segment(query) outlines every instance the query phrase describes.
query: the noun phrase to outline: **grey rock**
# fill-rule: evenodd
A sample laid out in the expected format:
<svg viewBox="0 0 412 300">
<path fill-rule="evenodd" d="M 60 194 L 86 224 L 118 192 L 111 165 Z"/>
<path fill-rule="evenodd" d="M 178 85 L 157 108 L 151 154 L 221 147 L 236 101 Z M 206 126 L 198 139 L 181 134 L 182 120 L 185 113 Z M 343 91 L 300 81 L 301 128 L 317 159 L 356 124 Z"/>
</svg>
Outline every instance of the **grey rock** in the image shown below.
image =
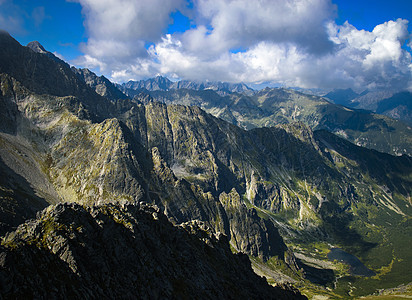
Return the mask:
<svg viewBox="0 0 412 300">
<path fill-rule="evenodd" d="M 83 207 L 77 204 L 60 204 L 48 208 L 38 215 L 36 220 L 23 224 L 4 238 L 0 247 L 0 295 L 4 298 L 52 298 L 67 299 L 102 298 L 177 299 L 186 298 L 209 299 L 218 297 L 228 299 L 250 298 L 259 299 L 307 299 L 294 289 L 268 286 L 266 280 L 253 273 L 249 259 L 243 254 L 235 255 L 231 253 L 227 238 L 223 235 L 216 235 L 201 221 L 192 221 L 175 227 L 171 224 L 158 208 L 144 204 L 130 205 L 110 205 Z"/>
</svg>

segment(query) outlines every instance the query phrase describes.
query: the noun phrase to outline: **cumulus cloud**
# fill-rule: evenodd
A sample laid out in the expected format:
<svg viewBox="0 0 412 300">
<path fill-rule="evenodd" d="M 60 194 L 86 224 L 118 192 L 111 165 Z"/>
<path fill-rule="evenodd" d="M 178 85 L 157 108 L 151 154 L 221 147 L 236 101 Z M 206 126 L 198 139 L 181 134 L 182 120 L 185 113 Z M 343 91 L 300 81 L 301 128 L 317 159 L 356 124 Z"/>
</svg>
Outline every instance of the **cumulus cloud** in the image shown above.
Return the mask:
<svg viewBox="0 0 412 300">
<path fill-rule="evenodd" d="M 261 41 L 243 52 L 233 53 L 222 51 L 219 55 L 209 56 L 198 55 L 196 51 L 189 51 L 181 41 L 169 35 L 149 50 L 152 58 L 157 60 L 160 73 L 165 74 L 177 73 L 183 78 L 252 82 L 274 82 L 290 86 L 332 88 L 336 87 L 362 89 L 367 88 L 371 89 L 382 88 L 404 89 L 411 85 L 411 54 L 402 48 L 409 35 L 407 29 L 408 21 L 399 19 L 379 25 L 371 32 L 357 29 L 348 23 L 340 26 L 330 22 L 327 30 L 330 41 L 334 44 L 333 51 L 322 54 L 312 53 L 297 43 L 289 42 Z"/>
<path fill-rule="evenodd" d="M 158 42 L 167 26 L 171 21 L 170 14 L 182 5 L 182 0 L 173 0 L 169 1 L 155 0 L 109 0 L 105 1 L 97 0 L 77 0 L 82 6 L 82 12 L 85 18 L 85 24 L 89 37 L 87 43 L 82 45 L 81 49 L 86 55 L 82 58 L 78 59 L 75 63 L 84 62 L 93 65 L 99 65 L 103 72 L 108 71 L 117 65 L 116 69 L 124 65 L 130 64 L 137 58 L 148 55 L 144 44 Z"/>
<path fill-rule="evenodd" d="M 53 55 L 54 55 L 60 59 L 64 61 L 66 60 L 64 56 L 61 54 L 55 51 L 54 50 Z"/>
<path fill-rule="evenodd" d="M 412 73 L 411 54 L 404 48 L 405 43 L 411 43 L 407 20 L 388 21 L 375 27 L 373 31 L 358 29 L 347 22 L 338 26 L 334 21 L 337 8 L 328 0 L 197 0 L 189 10 L 185 0 L 163 1 L 159 0 L 119 1 L 79 0 L 83 7 L 89 37 L 87 43 L 82 46 L 85 55 L 76 61 L 86 66 L 97 68 L 117 82 L 150 77 L 160 74 L 175 78 L 203 80 L 215 80 L 252 83 L 269 82 L 291 86 L 329 88 L 342 88 L 369 89 L 382 88 L 401 89 L 412 88 Z M 167 34 L 165 30 L 171 21 L 171 13 L 178 10 L 190 17 L 194 26 L 182 33 Z"/>
<path fill-rule="evenodd" d="M 198 19 L 203 20 L 210 29 L 206 31 L 204 26 L 186 32 L 182 38 L 192 52 L 200 52 L 206 45 L 210 50 L 225 51 L 236 48 L 248 48 L 262 41 L 279 43 L 288 42 L 294 43 L 306 49 L 310 52 L 321 53 L 329 51 L 333 47 L 326 34 L 324 23 L 334 15 L 335 7 L 327 0 L 261 0 L 257 1 L 243 0 L 228 1 L 224 0 L 199 0 L 196 6 L 198 13 Z"/>
<path fill-rule="evenodd" d="M 410 37 L 408 30 L 408 20 L 398 19 L 398 20 L 386 22 L 375 27 L 372 32 L 357 29 L 347 22 L 341 26 L 334 25 L 335 28 L 331 30 L 331 38 L 340 48 L 334 55 L 337 60 L 345 63 L 341 68 L 346 72 L 347 76 L 354 79 L 354 85 L 366 86 L 370 88 L 385 88 L 389 86 L 395 89 L 407 88 L 412 84 L 411 61 L 411 54 L 402 47 Z"/>
</svg>

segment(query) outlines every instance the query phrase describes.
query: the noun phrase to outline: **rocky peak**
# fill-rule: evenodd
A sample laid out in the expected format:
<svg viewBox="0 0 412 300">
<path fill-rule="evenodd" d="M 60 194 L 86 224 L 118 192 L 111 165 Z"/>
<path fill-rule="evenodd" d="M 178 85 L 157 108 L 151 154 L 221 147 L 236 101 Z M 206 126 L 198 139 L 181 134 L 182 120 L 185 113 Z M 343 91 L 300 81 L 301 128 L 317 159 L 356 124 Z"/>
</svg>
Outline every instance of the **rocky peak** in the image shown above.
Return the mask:
<svg viewBox="0 0 412 300">
<path fill-rule="evenodd" d="M 64 61 L 59 58 L 52 53 L 46 50 L 45 49 L 38 41 L 35 41 L 28 43 L 26 47 L 37 53 L 45 55 L 56 62 L 62 65 L 67 65 Z"/>
<path fill-rule="evenodd" d="M 29 43 L 28 42 L 27 47 L 31 49 L 35 52 L 44 54 L 48 52 L 49 51 L 46 51 L 42 45 L 37 41 L 33 41 Z"/>
<path fill-rule="evenodd" d="M 98 94 L 111 100 L 124 99 L 128 97 L 123 93 L 111 82 L 107 78 L 103 76 L 98 76 L 93 72 L 86 68 L 78 68 L 72 67 L 71 70 L 82 80 L 91 88 Z"/>
<path fill-rule="evenodd" d="M 156 76 L 155 78 L 151 78 L 146 80 L 135 81 L 131 80 L 129 82 L 122 84 L 123 88 L 134 90 L 144 89 L 153 91 L 154 90 L 168 90 L 172 82 L 168 79 L 164 77 L 160 76 Z"/>
<path fill-rule="evenodd" d="M 168 89 L 172 82 L 169 79 L 162 76 L 156 76 L 153 81 L 158 85 L 159 89 Z"/>
<path fill-rule="evenodd" d="M 234 92 L 239 93 L 247 92 L 249 94 L 253 93 L 253 90 L 243 83 L 214 82 L 210 82 L 208 81 L 204 82 L 196 81 L 184 80 L 173 82 L 167 78 L 162 76 L 156 76 L 155 78 L 151 78 L 146 80 L 134 81 L 130 81 L 121 85 L 120 89 L 121 89 L 130 96 L 135 95 L 136 91 L 141 89 L 145 89 L 149 91 L 164 91 L 184 89 L 194 90 L 198 91 L 209 90 L 213 90 L 222 95 L 226 95 Z"/>
</svg>

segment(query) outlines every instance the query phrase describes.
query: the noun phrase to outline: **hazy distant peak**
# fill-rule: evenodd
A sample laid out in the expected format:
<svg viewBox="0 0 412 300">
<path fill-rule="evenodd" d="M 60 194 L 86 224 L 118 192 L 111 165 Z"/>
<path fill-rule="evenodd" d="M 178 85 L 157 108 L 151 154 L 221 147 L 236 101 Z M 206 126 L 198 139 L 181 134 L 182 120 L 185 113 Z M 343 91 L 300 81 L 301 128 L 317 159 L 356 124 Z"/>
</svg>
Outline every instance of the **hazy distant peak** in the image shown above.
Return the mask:
<svg viewBox="0 0 412 300">
<path fill-rule="evenodd" d="M 200 81 L 182 80 L 175 82 L 173 82 L 167 78 L 162 76 L 156 76 L 156 77 L 138 81 L 130 81 L 121 85 L 122 88 L 125 93 L 129 93 L 129 97 L 130 96 L 134 95 L 136 90 L 143 89 L 150 91 L 157 91 L 159 90 L 164 91 L 181 89 L 202 90 L 213 90 L 217 92 L 221 95 L 224 95 L 235 92 L 239 93 L 246 92 L 250 92 L 254 91 L 244 83 L 234 83 L 214 81 L 210 81 L 204 82 Z"/>
<path fill-rule="evenodd" d="M 359 97 L 359 94 L 355 92 L 350 88 L 346 88 L 348 89 L 335 89 L 324 96 L 327 98 L 331 100 L 336 104 L 345 105 L 345 106 L 349 106 L 351 105 L 351 101 L 356 98 Z"/>
</svg>

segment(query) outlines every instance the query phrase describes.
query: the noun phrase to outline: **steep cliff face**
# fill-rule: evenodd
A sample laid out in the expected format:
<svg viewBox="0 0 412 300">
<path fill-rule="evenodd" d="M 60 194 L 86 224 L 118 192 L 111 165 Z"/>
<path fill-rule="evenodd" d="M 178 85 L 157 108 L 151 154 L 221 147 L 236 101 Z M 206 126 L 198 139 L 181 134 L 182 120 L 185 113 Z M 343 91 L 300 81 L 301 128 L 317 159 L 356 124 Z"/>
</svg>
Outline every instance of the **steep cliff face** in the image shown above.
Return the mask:
<svg viewBox="0 0 412 300">
<path fill-rule="evenodd" d="M 231 253 L 227 239 L 224 235 L 212 233 L 202 222 L 194 221 L 175 226 L 171 224 L 158 208 L 142 204 L 132 205 L 109 205 L 86 207 L 75 204 L 61 204 L 50 207 L 38 214 L 37 218 L 19 226 L 16 231 L 10 233 L 1 241 L 0 252 L 0 295 L 5 298 L 58 298 L 62 299 L 109 298 L 144 298 L 157 299 L 186 298 L 207 299 L 214 298 L 235 299 L 243 298 L 266 299 L 307 299 L 297 291 L 287 287 L 275 288 L 268 285 L 266 280 L 254 274 L 247 256 L 243 254 L 235 255 Z"/>
<path fill-rule="evenodd" d="M 82 80 L 98 94 L 111 100 L 124 99 L 128 97 L 123 93 L 112 83 L 104 76 L 98 76 L 94 73 L 87 69 L 79 69 L 72 67 L 72 71 Z"/>
<path fill-rule="evenodd" d="M 358 147 L 332 134 L 322 131 L 314 131 L 302 123 L 287 124 L 269 128 L 258 128 L 247 131 L 204 112 L 201 108 L 159 103 L 144 95 L 134 100 L 127 99 L 109 100 L 98 95 L 72 72 L 68 69 L 44 55 L 6 41 L 23 54 L 20 61 L 1 46 L 0 51 L 11 60 L 15 59 L 13 66 L 1 67 L 0 113 L 3 119 L 0 124 L 1 168 L 0 190 L 2 233 L 6 232 L 48 205 L 61 202 L 75 202 L 87 206 L 109 203 L 135 203 L 142 201 L 157 205 L 175 225 L 199 219 L 215 232 L 222 232 L 227 235 L 234 250 L 260 257 L 264 261 L 275 255 L 294 267 L 295 261 L 282 240 L 312 242 L 322 239 L 326 242 L 347 246 L 349 242 L 345 234 L 363 246 L 372 244 L 363 240 L 372 238 L 377 243 L 393 236 L 389 225 L 379 219 L 383 216 L 391 216 L 391 223 L 400 223 L 411 214 L 410 197 L 412 193 L 412 161 L 409 156 L 395 157 Z M 62 94 L 48 82 L 38 83 L 41 79 L 34 66 L 22 74 L 26 60 L 48 61 L 40 69 L 52 64 L 48 74 L 61 79 Z M 402 239 L 381 246 L 392 245 L 390 251 L 402 244 Z M 73 82 L 77 88 L 69 90 Z M 374 222 L 380 226 L 368 226 Z"/>
<path fill-rule="evenodd" d="M 197 107 L 169 106 L 157 103 L 151 103 L 146 106 L 146 114 L 148 122 L 148 139 L 149 147 L 156 146 L 171 168 L 178 177 L 188 179 L 192 182 L 199 184 L 204 189 L 218 195 L 222 190 L 230 191 L 233 186 L 240 185 L 238 178 L 244 170 L 239 169 L 241 153 L 233 150 L 235 157 L 231 156 L 232 149 L 239 146 L 229 140 L 234 140 L 242 133 L 237 128 L 210 116 Z"/>
<path fill-rule="evenodd" d="M 98 122 L 91 115 L 90 111 L 96 112 L 100 110 L 74 96 L 37 95 L 25 87 L 8 75 L 2 75 L 2 104 L 4 109 L 5 122 L 2 129 L 5 139 L 22 153 L 21 141 L 32 146 L 31 153 L 20 168 L 14 164 L 14 157 L 10 149 L 4 148 L 2 156 L 6 163 L 4 170 L 8 168 L 25 179 L 21 184 L 26 186 L 18 189 L 31 192 L 28 205 L 23 201 L 18 201 L 15 212 L 8 215 L 15 220 L 5 224 L 4 230 L 14 226 L 48 204 L 61 201 L 74 202 L 90 205 L 109 202 L 136 202 L 141 200 L 158 204 L 176 224 L 195 219 L 203 220 L 216 231 L 228 233 L 228 217 L 218 199 L 220 193 L 233 187 L 231 178 L 235 178 L 214 152 L 225 141 L 219 128 L 224 123 L 212 125 L 217 121 L 197 108 L 171 107 L 155 103 L 142 106 L 138 101 L 120 100 L 113 103 L 106 103 L 107 107 L 112 107 L 110 113 L 99 115 L 106 116 L 104 121 Z M 265 239 L 272 244 L 283 243 L 280 237 Z M 16 188 L 13 183 L 5 182 L 4 189 L 9 188 L 11 192 Z M 259 249 L 259 256 L 268 258 L 271 254 Z M 214 133 L 222 139 L 216 146 Z M 257 235 L 264 237 L 266 232 L 260 231 Z M 192 175 L 195 180 L 189 180 Z"/>
<path fill-rule="evenodd" d="M 77 76 L 71 69 L 69 65 L 61 60 L 52 59 L 47 53 L 39 53 L 28 47 L 23 47 L 6 32 L 0 30 L 0 73 L 7 74 L 22 84 L 30 91 L 40 95 L 49 95 L 61 97 L 68 96 L 73 96 L 80 100 L 86 111 L 88 111 L 94 120 L 103 120 L 112 110 L 111 104 L 102 97 L 89 88 L 86 83 Z"/>
<path fill-rule="evenodd" d="M 57 201 L 57 196 L 50 182 L 44 174 L 41 162 L 44 157 L 37 151 L 26 137 L 28 135 L 35 137 L 35 132 L 28 131 L 25 136 L 17 135 L 23 128 L 27 128 L 27 123 L 20 112 L 17 99 L 27 96 L 31 94 L 25 89 L 14 79 L 4 74 L 0 74 L 0 85 L 1 89 L 0 94 L 1 117 L 0 128 L 0 188 L 0 230 L 1 234 L 23 222 L 24 220 L 35 216 L 36 211 L 43 209 L 48 205 Z"/>
<path fill-rule="evenodd" d="M 244 253 L 250 253 L 254 256 L 267 259 L 272 256 L 277 256 L 283 260 L 287 249 L 285 243 L 271 243 L 272 240 L 280 240 L 280 236 L 277 229 L 274 226 L 272 222 L 259 218 L 255 209 L 247 209 L 246 205 L 240 200 L 240 196 L 234 188 L 228 195 L 224 192 L 220 195 L 219 199 L 226 211 L 228 218 L 230 221 L 230 236 L 233 247 Z"/>
<path fill-rule="evenodd" d="M 222 97 L 212 90 L 201 91 L 182 89 L 170 91 L 162 91 L 156 90 L 147 92 L 157 101 L 169 104 L 193 105 L 198 106 L 215 116 L 223 119 L 245 129 L 250 129 L 263 126 L 268 127 L 280 124 L 287 124 L 299 121 L 309 126 L 314 130 L 326 130 L 336 134 L 358 145 L 383 152 L 398 155 L 406 154 L 411 155 L 412 151 L 411 127 L 407 124 L 384 116 L 375 114 L 368 111 L 348 108 L 328 102 L 325 98 L 305 94 L 292 90 L 281 88 L 267 88 L 250 95 L 233 93 Z M 408 101 L 401 98 L 401 105 L 405 106 Z M 396 108 L 393 114 L 397 113 Z"/>
</svg>

